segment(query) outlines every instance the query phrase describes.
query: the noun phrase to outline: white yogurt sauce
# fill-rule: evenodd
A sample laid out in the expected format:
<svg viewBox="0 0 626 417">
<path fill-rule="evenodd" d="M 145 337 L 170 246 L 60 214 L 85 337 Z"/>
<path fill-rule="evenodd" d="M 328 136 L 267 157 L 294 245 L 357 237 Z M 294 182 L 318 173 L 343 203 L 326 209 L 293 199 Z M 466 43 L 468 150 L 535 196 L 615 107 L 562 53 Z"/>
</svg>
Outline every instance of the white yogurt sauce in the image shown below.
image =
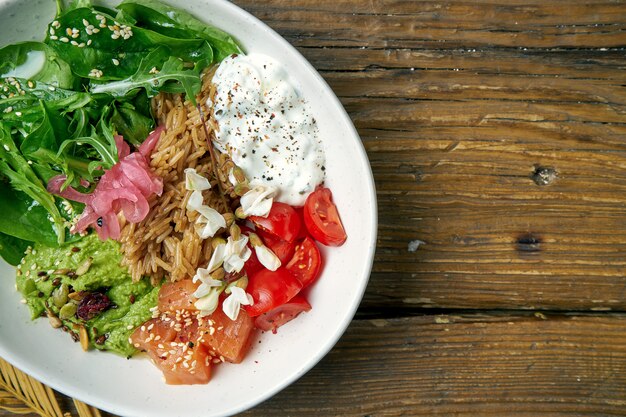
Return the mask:
<svg viewBox="0 0 626 417">
<path fill-rule="evenodd" d="M 214 113 L 219 129 L 216 133 L 217 145 L 221 151 L 230 153 L 234 163 L 244 171 L 252 186 L 263 185 L 275 187 L 279 192 L 275 200 L 296 206 L 303 205 L 308 195 L 324 180 L 325 158 L 317 124 L 309 107 L 293 85 L 286 70 L 281 64 L 269 57 L 261 54 L 231 56 L 224 59 L 218 68 L 213 79 L 216 89 Z"/>
</svg>

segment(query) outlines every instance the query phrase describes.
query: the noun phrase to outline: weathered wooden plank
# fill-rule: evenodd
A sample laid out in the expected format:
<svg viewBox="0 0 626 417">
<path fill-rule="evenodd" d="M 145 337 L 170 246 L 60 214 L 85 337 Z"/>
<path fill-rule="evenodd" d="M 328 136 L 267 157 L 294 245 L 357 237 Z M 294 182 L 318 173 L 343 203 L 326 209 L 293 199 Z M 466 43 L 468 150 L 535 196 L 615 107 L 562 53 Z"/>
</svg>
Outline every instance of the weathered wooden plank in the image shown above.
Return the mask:
<svg viewBox="0 0 626 417">
<path fill-rule="evenodd" d="M 619 315 L 595 316 L 569 316 L 475 315 L 471 316 L 432 316 L 387 320 L 355 321 L 339 343 L 324 360 L 300 380 L 273 398 L 243 415 L 250 416 L 317 416 L 322 415 L 345 416 L 399 416 L 403 415 L 446 416 L 508 416 L 623 415 L 626 405 L 626 317 Z"/>
<path fill-rule="evenodd" d="M 442 2 L 438 1 L 398 1 L 376 0 L 365 2 L 322 0 L 299 1 L 296 5 L 290 0 L 273 2 L 271 10 L 263 4 L 249 0 L 237 0 L 238 4 L 255 14 L 298 46 L 364 46 L 386 48 L 445 48 L 493 46 L 515 47 L 523 45 L 529 48 L 547 48 L 622 47 L 626 45 L 625 21 L 626 7 L 623 2 L 594 1 L 574 3 L 568 1 L 534 2 L 504 0 L 469 2 L 459 0 Z"/>
<path fill-rule="evenodd" d="M 626 59 L 622 50 L 609 48 L 625 45 L 626 3 L 593 3 L 490 1 L 415 2 L 385 1 L 362 2 L 305 0 L 297 3 L 278 1 L 271 10 L 247 1 L 238 2 L 283 33 L 319 69 L 344 104 L 361 135 L 370 159 L 378 190 L 380 221 L 378 250 L 370 285 L 361 308 L 368 313 L 380 308 L 432 307 L 441 308 L 514 308 L 626 310 L 626 251 L 622 245 L 626 238 Z M 418 239 L 427 243 L 414 252 L 408 252 L 408 243 Z M 575 41 L 577 49 L 546 50 L 542 48 L 566 47 Z"/>
</svg>

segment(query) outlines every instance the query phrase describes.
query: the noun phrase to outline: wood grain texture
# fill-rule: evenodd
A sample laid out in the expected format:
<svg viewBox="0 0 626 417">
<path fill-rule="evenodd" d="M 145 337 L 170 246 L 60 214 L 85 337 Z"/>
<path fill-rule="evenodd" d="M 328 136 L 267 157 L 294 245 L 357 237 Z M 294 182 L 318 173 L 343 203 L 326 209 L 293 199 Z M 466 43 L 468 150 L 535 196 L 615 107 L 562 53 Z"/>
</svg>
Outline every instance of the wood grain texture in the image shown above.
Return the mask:
<svg viewBox="0 0 626 417">
<path fill-rule="evenodd" d="M 559 316 L 510 315 L 428 316 L 388 320 L 355 321 L 336 348 L 316 367 L 295 384 L 244 415 L 252 416 L 456 416 L 624 416 L 626 406 L 626 316 L 616 315 L 573 317 L 563 315 Z"/>
<path fill-rule="evenodd" d="M 560 310 L 626 310 L 626 70 L 626 2 L 591 2 L 573 5 L 569 2 L 463 1 L 301 1 L 239 2 L 295 44 L 320 72 L 340 98 L 359 131 L 371 163 L 377 186 L 380 216 L 378 248 L 372 276 L 361 310 L 374 312 L 381 308 L 541 309 Z M 415 240 L 426 242 L 416 252 L 408 252 L 408 243 Z"/>
<path fill-rule="evenodd" d="M 358 316 L 340 342 L 318 366 L 289 388 L 243 415 L 250 416 L 626 416 L 626 315 L 609 311 L 626 311 L 626 1 L 516 0 L 430 1 L 368 0 L 234 0 L 237 4 L 263 20 L 299 49 L 327 81 L 343 103 L 360 134 L 371 163 L 377 186 L 380 218 L 378 247 L 371 280 Z M 476 312 L 456 315 L 421 315 L 441 309 L 464 309 Z M 409 242 L 424 241 L 416 251 L 409 251 Z M 543 313 L 522 313 L 519 309 L 541 309 Z"/>
</svg>

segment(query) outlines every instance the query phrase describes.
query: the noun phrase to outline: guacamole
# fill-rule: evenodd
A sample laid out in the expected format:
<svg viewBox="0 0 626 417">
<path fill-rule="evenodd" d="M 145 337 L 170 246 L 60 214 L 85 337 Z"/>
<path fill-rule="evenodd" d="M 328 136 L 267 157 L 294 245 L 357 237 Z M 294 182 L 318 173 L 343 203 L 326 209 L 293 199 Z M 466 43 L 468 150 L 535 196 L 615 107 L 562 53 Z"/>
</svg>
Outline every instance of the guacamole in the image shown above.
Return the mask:
<svg viewBox="0 0 626 417">
<path fill-rule="evenodd" d="M 151 285 L 147 279 L 134 283 L 125 267 L 120 266 L 121 256 L 119 243 L 111 240 L 101 242 L 95 234 L 91 234 L 76 242 L 57 248 L 36 244 L 32 249 L 28 249 L 17 270 L 17 288 L 22 293 L 34 319 L 40 316 L 52 316 L 51 321 L 54 327 L 59 327 L 68 332 L 77 340 L 80 327 L 84 325 L 89 337 L 89 347 L 112 351 L 127 357 L 131 356 L 137 351 L 128 340 L 134 329 L 152 317 L 151 309 L 157 305 L 158 288 Z"/>
</svg>

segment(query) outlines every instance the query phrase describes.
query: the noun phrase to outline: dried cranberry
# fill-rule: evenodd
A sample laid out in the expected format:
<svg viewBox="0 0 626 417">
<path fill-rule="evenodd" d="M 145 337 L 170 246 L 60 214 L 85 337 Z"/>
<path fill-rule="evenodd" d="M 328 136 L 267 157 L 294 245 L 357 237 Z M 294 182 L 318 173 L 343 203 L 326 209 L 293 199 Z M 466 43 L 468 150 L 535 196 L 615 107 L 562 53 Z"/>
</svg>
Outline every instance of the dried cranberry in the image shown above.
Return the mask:
<svg viewBox="0 0 626 417">
<path fill-rule="evenodd" d="M 86 292 L 77 309 L 77 317 L 85 321 L 88 321 L 107 309 L 111 306 L 111 301 L 105 294 L 97 292 Z"/>
</svg>

